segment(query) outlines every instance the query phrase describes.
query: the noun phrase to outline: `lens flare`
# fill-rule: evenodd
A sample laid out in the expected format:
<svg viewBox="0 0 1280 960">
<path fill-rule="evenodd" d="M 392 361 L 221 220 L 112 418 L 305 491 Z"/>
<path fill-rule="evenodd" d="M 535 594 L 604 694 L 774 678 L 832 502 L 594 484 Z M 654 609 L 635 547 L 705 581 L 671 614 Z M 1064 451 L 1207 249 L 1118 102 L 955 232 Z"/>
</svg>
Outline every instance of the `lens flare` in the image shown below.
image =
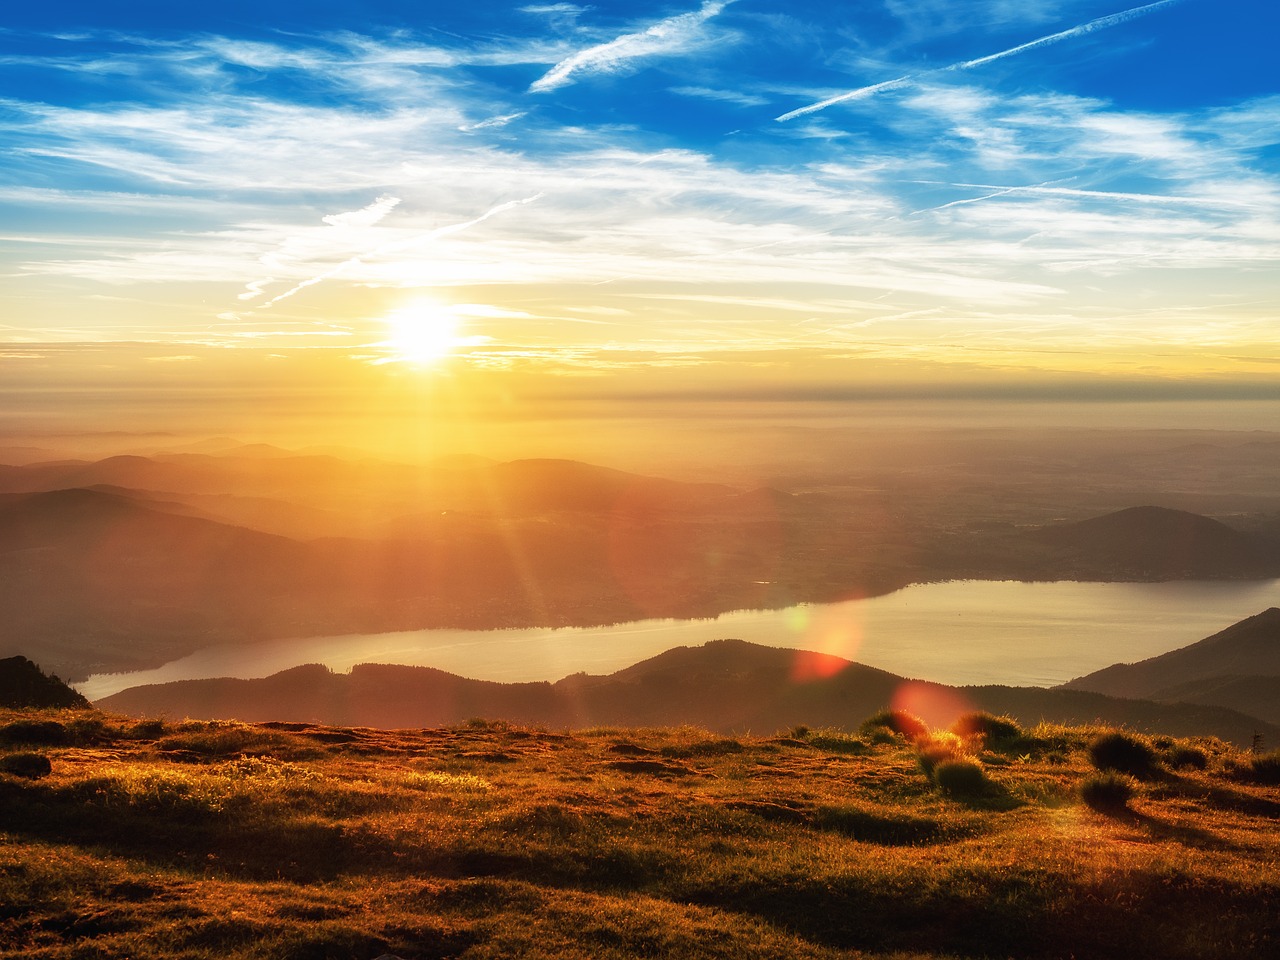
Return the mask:
<svg viewBox="0 0 1280 960">
<path fill-rule="evenodd" d="M 865 637 L 865 627 L 860 611 L 846 607 L 839 612 L 804 606 L 789 616 L 789 627 L 802 636 L 803 649 L 797 651 L 792 663 L 791 680 L 796 683 L 827 679 L 841 672 L 849 663 L 856 660 Z"/>
<path fill-rule="evenodd" d="M 933 729 L 944 729 L 950 726 L 962 715 L 975 709 L 972 703 L 956 690 L 936 684 L 912 680 L 900 686 L 892 699 L 892 709 L 905 711 L 919 717 Z"/>
</svg>

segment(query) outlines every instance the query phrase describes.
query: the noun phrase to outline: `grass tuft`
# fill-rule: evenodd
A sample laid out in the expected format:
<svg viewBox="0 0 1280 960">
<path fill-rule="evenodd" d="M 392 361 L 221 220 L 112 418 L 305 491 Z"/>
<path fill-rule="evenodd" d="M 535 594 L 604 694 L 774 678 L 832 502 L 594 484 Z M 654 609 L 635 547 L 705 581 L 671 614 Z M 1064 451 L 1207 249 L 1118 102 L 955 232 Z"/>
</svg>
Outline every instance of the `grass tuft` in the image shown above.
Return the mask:
<svg viewBox="0 0 1280 960">
<path fill-rule="evenodd" d="M 925 736 L 930 731 L 926 723 L 917 716 L 901 710 L 883 710 L 866 719 L 861 725 L 860 732 L 874 736 L 885 731 L 912 740 Z"/>
<path fill-rule="evenodd" d="M 960 741 L 954 736 L 935 736 L 916 741 L 916 750 L 917 764 L 924 775 L 931 780 L 935 779 L 936 768 L 940 763 L 960 757 L 962 753 Z"/>
<path fill-rule="evenodd" d="M 19 719 L 0 726 L 0 743 L 42 746 L 61 746 L 70 745 L 73 741 L 72 733 L 61 723 L 53 720 L 35 719 Z"/>
<path fill-rule="evenodd" d="M 990 783 L 980 763 L 970 758 L 955 757 L 938 762 L 933 769 L 933 780 L 943 794 L 955 798 L 972 799 L 983 795 L 990 788 Z"/>
<path fill-rule="evenodd" d="M 1249 756 L 1234 766 L 1234 776 L 1238 779 L 1258 784 L 1271 785 L 1280 785 L 1280 749 L 1269 753 Z"/>
<path fill-rule="evenodd" d="M 823 729 L 808 734 L 804 739 L 811 747 L 832 753 L 847 754 L 865 754 L 869 749 L 869 744 L 861 736 L 835 729 Z"/>
<path fill-rule="evenodd" d="M 1153 775 L 1157 755 L 1146 742 L 1133 734 L 1113 730 L 1099 735 L 1089 744 L 1088 753 L 1091 761 L 1098 770 L 1125 773 L 1140 779 Z"/>
<path fill-rule="evenodd" d="M 1207 769 L 1209 761 L 1208 754 L 1203 749 L 1183 744 L 1176 744 L 1165 752 L 1165 762 L 1171 769 L 1180 770 L 1188 769 L 1201 770 Z"/>
<path fill-rule="evenodd" d="M 1081 798 L 1087 806 L 1098 811 L 1111 813 L 1127 809 L 1136 791 L 1135 781 L 1127 775 L 1111 771 L 1098 773 L 1086 779 L 1080 786 Z"/>
<path fill-rule="evenodd" d="M 1006 716 L 996 716 L 986 712 L 981 711 L 964 714 L 951 726 L 950 731 L 957 736 L 964 738 L 981 738 L 985 744 L 992 747 L 1015 742 L 1024 738 L 1025 734 L 1021 726 L 1014 720 Z"/>
</svg>

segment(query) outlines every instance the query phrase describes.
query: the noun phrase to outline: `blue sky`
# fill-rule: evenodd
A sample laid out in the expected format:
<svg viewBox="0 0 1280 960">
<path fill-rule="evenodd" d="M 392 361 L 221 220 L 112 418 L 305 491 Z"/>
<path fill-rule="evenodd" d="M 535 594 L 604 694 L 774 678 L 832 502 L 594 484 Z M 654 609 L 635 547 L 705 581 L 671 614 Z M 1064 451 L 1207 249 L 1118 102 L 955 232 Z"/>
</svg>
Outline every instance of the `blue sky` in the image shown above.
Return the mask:
<svg viewBox="0 0 1280 960">
<path fill-rule="evenodd" d="M 221 350 L 270 350 L 277 359 L 323 350 L 330 361 L 376 365 L 398 357 L 395 323 L 448 324 L 455 354 L 478 369 L 539 368 L 562 376 L 662 367 L 674 378 L 701 366 L 750 371 L 772 364 L 807 382 L 989 375 L 1146 377 L 1271 383 L 1280 355 L 1276 324 L 1280 222 L 1280 71 L 1274 65 L 1280 6 L 1265 0 L 1169 0 L 1144 5 L 1088 0 L 867 0 L 855 3 L 695 0 L 677 3 L 73 3 L 54 1 L 7 10 L 0 32 L 0 311 L 0 354 L 15 382 L 52 377 L 80 345 L 130 344 L 121 384 L 173 359 L 194 368 Z"/>
</svg>

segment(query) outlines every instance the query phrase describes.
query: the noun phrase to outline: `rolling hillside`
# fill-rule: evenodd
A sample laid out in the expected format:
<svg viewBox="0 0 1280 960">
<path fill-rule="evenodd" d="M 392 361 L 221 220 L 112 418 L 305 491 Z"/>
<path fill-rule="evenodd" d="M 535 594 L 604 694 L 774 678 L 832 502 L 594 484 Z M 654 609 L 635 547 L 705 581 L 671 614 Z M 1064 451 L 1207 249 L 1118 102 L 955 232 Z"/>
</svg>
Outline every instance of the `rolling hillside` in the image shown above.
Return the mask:
<svg viewBox="0 0 1280 960">
<path fill-rule="evenodd" d="M 957 688 L 915 681 L 833 656 L 767 647 L 736 640 L 720 640 L 697 647 L 679 647 L 607 676 L 574 675 L 554 683 L 505 684 L 467 679 L 430 668 L 360 664 L 345 676 L 311 664 L 257 680 L 227 679 L 192 680 L 130 688 L 96 702 L 98 708 L 132 715 L 234 719 L 245 721 L 287 720 L 389 728 L 448 725 L 479 717 L 558 728 L 693 725 L 724 733 L 769 732 L 800 725 L 847 727 L 909 695 L 920 704 L 937 704 L 942 726 L 955 718 L 945 713 L 976 709 L 1009 714 L 1023 723 L 1106 723 L 1180 736 L 1211 735 L 1247 745 L 1255 732 L 1280 737 L 1280 728 L 1227 708 L 1118 699 L 1090 692 L 988 686 Z"/>
<path fill-rule="evenodd" d="M 1238 705 L 1239 709 L 1253 708 L 1258 716 L 1275 722 L 1280 719 L 1280 608 L 1271 608 L 1189 646 L 1133 664 L 1117 664 L 1068 682 L 1062 689 L 1091 691 L 1119 697 L 1145 698 L 1168 702 Z"/>
<path fill-rule="evenodd" d="M 1121 803 L 1096 800 L 1095 727 L 1015 729 L 1000 738 L 927 736 L 913 743 L 878 726 L 860 733 L 816 728 L 723 737 L 693 727 L 550 729 L 479 720 L 445 728 L 384 730 L 274 721 L 260 724 L 126 718 L 89 711 L 0 712 L 0 955 L 78 960 L 88 957 L 361 960 L 388 955 L 413 960 L 626 960 L 640 956 L 684 960 L 966 960 L 1007 956 L 1027 960 L 1274 960 L 1280 939 L 1280 796 L 1275 755 L 1261 757 L 1212 739 L 1150 738 L 1153 765 Z M 943 776 L 948 751 L 952 768 L 976 773 L 965 782 Z"/>
<path fill-rule="evenodd" d="M 1141 580 L 1259 578 L 1275 575 L 1280 569 L 1280 549 L 1268 539 L 1238 531 L 1218 521 L 1192 513 L 1155 506 L 1138 506 L 1067 525 L 1045 527 L 1027 536 L 1055 553 L 1060 568 L 1106 573 L 1106 579 L 1126 579 Z"/>
</svg>

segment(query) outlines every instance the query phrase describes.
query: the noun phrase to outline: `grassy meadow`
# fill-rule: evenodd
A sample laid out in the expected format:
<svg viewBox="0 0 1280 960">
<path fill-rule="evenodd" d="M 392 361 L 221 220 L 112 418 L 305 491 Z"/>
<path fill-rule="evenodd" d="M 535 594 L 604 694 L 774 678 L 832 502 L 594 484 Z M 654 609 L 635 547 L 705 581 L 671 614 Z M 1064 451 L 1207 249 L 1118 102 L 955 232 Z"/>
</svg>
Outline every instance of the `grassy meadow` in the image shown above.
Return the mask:
<svg viewBox="0 0 1280 960">
<path fill-rule="evenodd" d="M 132 720 L 86 711 L 9 711 L 0 722 L 0 958 L 112 958 L 408 958 L 835 958 L 1267 958 L 1280 952 L 1280 763 L 1213 740 L 1113 737 L 1098 729 L 1016 726 L 979 716 L 956 733 L 914 730 L 899 717 L 881 715 L 856 732 L 803 729 L 728 739 L 694 729 L 552 731 L 476 720 L 452 729 L 395 731 L 286 724 Z"/>
</svg>

